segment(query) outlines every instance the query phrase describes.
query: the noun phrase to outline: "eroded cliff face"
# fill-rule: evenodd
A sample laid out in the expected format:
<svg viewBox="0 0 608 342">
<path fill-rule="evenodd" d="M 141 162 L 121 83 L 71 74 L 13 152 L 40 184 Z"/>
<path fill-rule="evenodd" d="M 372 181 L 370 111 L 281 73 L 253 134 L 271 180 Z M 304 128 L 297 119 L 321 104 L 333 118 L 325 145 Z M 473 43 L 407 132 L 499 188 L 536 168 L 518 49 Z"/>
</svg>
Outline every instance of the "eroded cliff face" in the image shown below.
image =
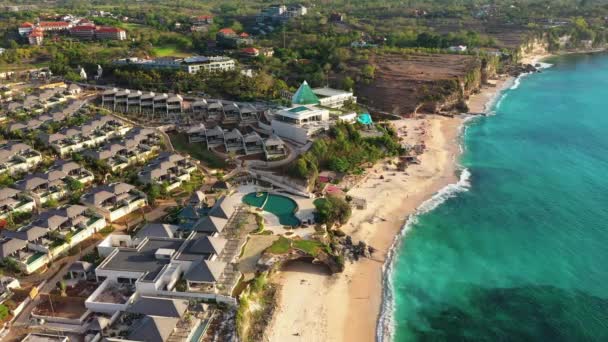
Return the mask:
<svg viewBox="0 0 608 342">
<path fill-rule="evenodd" d="M 454 83 L 456 86 L 449 92 L 441 94 L 441 97 L 429 101 L 425 101 L 420 104 L 417 109 L 417 113 L 436 113 L 463 112 L 467 111 L 466 100 L 470 95 L 478 91 L 483 85 L 488 83 L 488 80 L 496 76 L 497 72 L 497 63 L 489 59 L 479 60 L 479 65 L 471 70 L 464 76 L 457 79 Z"/>
<path fill-rule="evenodd" d="M 530 40 L 526 43 L 521 46 L 518 51 L 518 54 L 521 59 L 529 57 L 536 55 L 540 55 L 549 53 L 549 43 L 546 36 L 541 37 L 536 37 Z"/>
</svg>

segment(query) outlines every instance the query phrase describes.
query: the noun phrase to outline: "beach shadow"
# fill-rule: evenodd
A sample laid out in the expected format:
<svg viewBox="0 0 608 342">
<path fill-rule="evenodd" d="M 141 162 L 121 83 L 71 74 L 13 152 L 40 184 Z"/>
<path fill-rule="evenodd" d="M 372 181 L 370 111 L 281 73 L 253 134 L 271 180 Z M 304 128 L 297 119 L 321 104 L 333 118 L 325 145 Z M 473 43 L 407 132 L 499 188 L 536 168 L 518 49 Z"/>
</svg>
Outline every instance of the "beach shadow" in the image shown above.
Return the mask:
<svg viewBox="0 0 608 342">
<path fill-rule="evenodd" d="M 293 260 L 286 262 L 281 268 L 281 272 L 288 273 L 304 273 L 318 275 L 324 275 L 329 276 L 332 274 L 327 266 L 323 264 L 313 264 L 312 262 L 313 258 L 300 258 L 302 259 Z"/>
</svg>

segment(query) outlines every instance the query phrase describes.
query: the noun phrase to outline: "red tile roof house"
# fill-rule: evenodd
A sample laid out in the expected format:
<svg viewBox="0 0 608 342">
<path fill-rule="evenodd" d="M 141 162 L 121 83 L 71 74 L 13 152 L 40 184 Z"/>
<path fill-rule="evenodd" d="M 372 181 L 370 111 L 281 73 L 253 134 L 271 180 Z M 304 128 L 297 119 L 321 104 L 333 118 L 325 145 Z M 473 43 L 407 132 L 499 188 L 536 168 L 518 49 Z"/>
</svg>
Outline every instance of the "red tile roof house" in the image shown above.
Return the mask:
<svg viewBox="0 0 608 342">
<path fill-rule="evenodd" d="M 18 30 L 19 34 L 23 37 L 27 36 L 33 29 L 35 25 L 29 22 L 25 22 L 19 26 Z"/>
<path fill-rule="evenodd" d="M 75 37 L 82 39 L 93 39 L 95 35 L 96 27 L 94 24 L 83 24 L 85 25 L 80 25 L 70 28 L 70 34 Z"/>
<path fill-rule="evenodd" d="M 63 21 L 59 21 L 55 22 L 51 22 L 39 22 L 38 27 L 44 31 L 56 31 L 65 30 L 69 29 L 72 25 L 71 23 Z"/>
<path fill-rule="evenodd" d="M 125 40 L 126 38 L 126 31 L 119 28 L 113 27 L 98 27 L 95 32 L 97 40 L 98 39 L 104 39 Z"/>
<path fill-rule="evenodd" d="M 36 27 L 31 32 L 28 37 L 29 44 L 32 45 L 40 45 L 42 44 L 44 35 L 42 30 L 40 28 Z"/>
<path fill-rule="evenodd" d="M 241 53 L 246 56 L 252 57 L 256 57 L 259 56 L 260 53 L 258 49 L 256 48 L 250 47 L 245 48 L 241 49 Z"/>
<path fill-rule="evenodd" d="M 203 16 L 198 16 L 193 18 L 192 21 L 194 25 L 201 25 L 212 24 L 213 22 L 213 16 L 211 15 L 201 15 Z"/>
<path fill-rule="evenodd" d="M 235 36 L 237 35 L 235 31 L 233 29 L 229 28 L 223 28 L 218 31 L 218 34 L 225 36 Z"/>
</svg>

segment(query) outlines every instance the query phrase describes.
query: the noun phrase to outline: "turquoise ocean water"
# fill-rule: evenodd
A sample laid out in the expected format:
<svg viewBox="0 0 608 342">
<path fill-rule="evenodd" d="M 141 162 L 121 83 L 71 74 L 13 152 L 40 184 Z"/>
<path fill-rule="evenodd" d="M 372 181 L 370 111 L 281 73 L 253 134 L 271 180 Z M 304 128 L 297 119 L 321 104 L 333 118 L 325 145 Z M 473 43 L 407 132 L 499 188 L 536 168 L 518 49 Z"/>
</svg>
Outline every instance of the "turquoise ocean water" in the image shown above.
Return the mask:
<svg viewBox="0 0 608 342">
<path fill-rule="evenodd" d="M 465 170 L 460 183 L 449 188 L 425 205 L 436 208 L 411 219 L 403 240 L 396 248 L 385 295 L 387 303 L 379 331 L 381 340 L 406 341 L 608 341 L 608 55 L 566 55 L 550 61 L 554 65 L 542 73 L 525 76 L 504 92 L 493 108 L 494 115 L 470 121 L 463 135 L 463 153 L 460 163 Z"/>
</svg>

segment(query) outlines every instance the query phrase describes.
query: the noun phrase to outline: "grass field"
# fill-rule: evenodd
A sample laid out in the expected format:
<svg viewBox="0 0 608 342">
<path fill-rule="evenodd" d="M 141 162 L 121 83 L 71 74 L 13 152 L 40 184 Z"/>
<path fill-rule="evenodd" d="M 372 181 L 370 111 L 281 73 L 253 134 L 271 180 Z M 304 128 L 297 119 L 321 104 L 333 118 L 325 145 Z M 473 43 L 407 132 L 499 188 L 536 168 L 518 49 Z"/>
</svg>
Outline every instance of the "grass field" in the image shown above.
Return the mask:
<svg viewBox="0 0 608 342">
<path fill-rule="evenodd" d="M 162 46 L 154 47 L 152 50 L 155 56 L 160 57 L 169 57 L 167 56 L 176 57 L 186 57 L 192 55 L 191 53 L 181 50 L 176 46 L 167 44 Z"/>
<path fill-rule="evenodd" d="M 179 152 L 183 152 L 188 154 L 192 157 L 202 162 L 210 167 L 215 168 L 222 168 L 226 167 L 225 161 L 221 159 L 206 148 L 203 143 L 189 143 L 188 138 L 186 134 L 170 134 L 169 136 L 171 140 L 172 146 Z"/>
</svg>

